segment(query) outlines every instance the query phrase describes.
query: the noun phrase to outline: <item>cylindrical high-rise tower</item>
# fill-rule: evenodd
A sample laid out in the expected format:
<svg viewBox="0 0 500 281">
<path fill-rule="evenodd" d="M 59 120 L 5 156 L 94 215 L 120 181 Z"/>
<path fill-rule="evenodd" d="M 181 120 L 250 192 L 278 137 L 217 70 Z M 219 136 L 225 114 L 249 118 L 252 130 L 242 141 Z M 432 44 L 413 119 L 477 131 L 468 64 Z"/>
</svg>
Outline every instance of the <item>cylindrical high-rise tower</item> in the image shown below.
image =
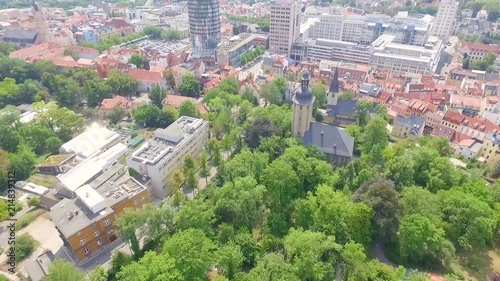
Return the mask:
<svg viewBox="0 0 500 281">
<path fill-rule="evenodd" d="M 188 0 L 187 2 L 189 21 L 190 37 L 193 50 L 193 56 L 203 58 L 215 58 L 215 52 L 221 40 L 220 27 L 221 29 L 219 0 Z"/>
</svg>

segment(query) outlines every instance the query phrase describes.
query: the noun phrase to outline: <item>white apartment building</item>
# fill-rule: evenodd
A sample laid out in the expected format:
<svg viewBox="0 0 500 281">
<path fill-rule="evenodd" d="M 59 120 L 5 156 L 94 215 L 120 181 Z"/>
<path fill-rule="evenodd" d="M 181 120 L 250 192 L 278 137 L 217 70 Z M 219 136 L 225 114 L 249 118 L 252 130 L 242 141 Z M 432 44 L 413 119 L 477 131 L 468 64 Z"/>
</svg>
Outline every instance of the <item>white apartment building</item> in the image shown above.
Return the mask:
<svg viewBox="0 0 500 281">
<path fill-rule="evenodd" d="M 404 75 L 409 73 L 418 74 L 433 74 L 435 71 L 438 65 L 443 47 L 442 41 L 434 37 L 429 37 L 427 44 L 423 47 L 392 43 L 395 36 L 386 34 L 379 37 L 372 45 L 374 47 L 374 51 L 371 57 L 370 64 L 376 69 L 382 69 L 391 71 L 393 73 L 403 74 Z"/>
<path fill-rule="evenodd" d="M 208 121 L 191 117 L 183 116 L 165 129 L 157 129 L 154 133 L 154 137 L 147 142 L 127 159 L 127 165 L 141 175 L 151 179 L 153 192 L 157 198 L 162 199 L 171 194 L 172 190 L 169 185 L 174 172 L 183 167 L 185 156 L 190 155 L 197 158 L 208 140 L 208 134 L 209 126 Z"/>
<path fill-rule="evenodd" d="M 365 64 L 369 64 L 373 50 L 372 46 L 359 45 L 354 43 L 335 40 L 318 39 L 316 40 L 311 40 L 307 42 L 307 52 L 306 59 L 313 61 L 319 61 L 324 59 L 329 60 L 333 60 Z"/>
<path fill-rule="evenodd" d="M 271 3 L 270 28 L 269 37 L 269 50 L 271 54 L 289 55 L 291 52 L 291 46 L 299 40 L 301 20 L 300 16 L 301 10 L 301 2 L 294 0 L 273 0 Z"/>
<path fill-rule="evenodd" d="M 439 5 L 438 11 L 436 15 L 432 29 L 432 34 L 439 37 L 443 39 L 447 39 L 452 33 L 454 29 L 457 13 L 459 7 L 459 3 L 453 0 L 442 0 Z"/>
</svg>

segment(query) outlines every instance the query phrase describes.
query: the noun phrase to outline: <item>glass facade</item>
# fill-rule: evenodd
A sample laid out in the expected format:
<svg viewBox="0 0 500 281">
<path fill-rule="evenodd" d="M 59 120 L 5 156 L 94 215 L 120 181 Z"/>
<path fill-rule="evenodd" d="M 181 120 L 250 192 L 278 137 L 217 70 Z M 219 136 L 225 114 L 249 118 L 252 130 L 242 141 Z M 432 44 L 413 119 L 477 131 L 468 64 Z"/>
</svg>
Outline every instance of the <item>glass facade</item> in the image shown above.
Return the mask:
<svg viewBox="0 0 500 281">
<path fill-rule="evenodd" d="M 220 29 L 221 27 L 219 9 L 219 0 L 188 0 L 187 2 L 191 43 L 193 48 L 193 52 L 203 57 L 208 56 L 214 56 L 214 52 L 221 40 Z"/>
</svg>

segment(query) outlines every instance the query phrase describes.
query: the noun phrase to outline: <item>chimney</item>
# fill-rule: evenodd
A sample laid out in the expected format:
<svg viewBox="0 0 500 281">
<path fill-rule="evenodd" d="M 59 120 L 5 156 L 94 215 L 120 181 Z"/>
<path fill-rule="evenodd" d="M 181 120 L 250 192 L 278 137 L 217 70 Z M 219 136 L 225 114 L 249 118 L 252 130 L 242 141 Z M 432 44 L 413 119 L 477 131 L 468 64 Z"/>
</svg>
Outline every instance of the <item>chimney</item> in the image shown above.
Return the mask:
<svg viewBox="0 0 500 281">
<path fill-rule="evenodd" d="M 86 197 L 89 197 L 89 193 L 87 191 L 86 193 Z"/>
<path fill-rule="evenodd" d="M 336 155 L 337 153 L 337 148 L 336 144 L 334 144 L 333 149 L 333 154 Z"/>
<path fill-rule="evenodd" d="M 320 138 L 321 136 L 320 142 L 321 140 L 320 146 L 323 147 L 324 145 L 324 133 L 322 130 L 321 133 Z"/>
</svg>

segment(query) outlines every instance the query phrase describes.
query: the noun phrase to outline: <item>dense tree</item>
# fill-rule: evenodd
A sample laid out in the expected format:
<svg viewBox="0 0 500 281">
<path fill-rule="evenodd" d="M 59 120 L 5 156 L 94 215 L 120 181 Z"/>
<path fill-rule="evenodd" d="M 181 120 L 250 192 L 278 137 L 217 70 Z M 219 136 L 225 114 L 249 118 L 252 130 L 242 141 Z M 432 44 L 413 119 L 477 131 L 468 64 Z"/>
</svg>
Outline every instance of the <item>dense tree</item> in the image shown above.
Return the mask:
<svg viewBox="0 0 500 281">
<path fill-rule="evenodd" d="M 179 116 L 197 117 L 198 115 L 196 106 L 194 102 L 190 100 L 186 100 L 182 102 L 179 108 Z"/>
<path fill-rule="evenodd" d="M 197 98 L 199 95 L 202 89 L 202 87 L 201 83 L 196 80 L 192 73 L 188 72 L 186 72 L 183 76 L 181 85 L 179 85 L 179 89 L 180 93 L 184 96 L 193 97 Z"/>
<path fill-rule="evenodd" d="M 85 280 L 83 273 L 73 265 L 73 264 L 62 259 L 56 259 L 49 267 L 49 275 L 43 280 L 52 281 L 64 281 L 68 280 L 81 281 Z"/>
<path fill-rule="evenodd" d="M 244 257 L 242 252 L 240 246 L 230 243 L 232 244 L 225 245 L 220 247 L 215 254 L 217 267 L 218 271 L 222 273 L 230 280 L 234 280 L 236 274 L 241 271 L 241 268 L 244 261 Z"/>
<path fill-rule="evenodd" d="M 112 90 L 113 88 L 117 94 L 125 96 L 130 96 L 133 94 L 135 94 L 138 88 L 138 84 L 137 80 L 117 70 L 111 70 L 108 75 L 106 82 Z"/>
<path fill-rule="evenodd" d="M 188 229 L 188 230 L 177 232 L 171 238 L 166 241 L 163 249 L 164 253 L 173 258 L 174 262 L 174 268 L 181 272 L 181 273 L 184 278 L 182 280 L 202 281 L 206 280 L 206 275 L 214 260 L 214 252 L 215 246 L 211 240 L 199 229 Z"/>
<path fill-rule="evenodd" d="M 448 191 L 439 191 L 438 196 L 445 223 L 445 229 L 447 236 L 457 247 L 466 248 L 470 248 L 474 246 L 484 247 L 492 241 L 494 232 L 496 227 L 494 211 L 484 202 L 470 194 L 467 194 L 461 191 L 452 189 Z"/>
<path fill-rule="evenodd" d="M 423 146 L 431 148 L 436 150 L 440 155 L 441 156 L 449 156 L 451 155 L 451 151 L 450 144 L 447 138 L 443 137 L 433 137 L 425 136 L 419 139 L 419 143 Z"/>
<path fill-rule="evenodd" d="M 445 238 L 445 231 L 432 223 L 428 218 L 416 214 L 404 217 L 403 217 L 400 223 L 399 235 L 400 253 L 402 257 L 411 263 L 429 266 L 435 265 L 440 262 L 445 262 L 451 258 L 454 254 L 454 248 L 452 243 Z"/>
<path fill-rule="evenodd" d="M 176 281 L 185 280 L 180 270 L 176 267 L 175 260 L 166 253 L 158 254 L 152 251 L 148 251 L 139 261 L 130 263 L 122 268 L 117 275 L 117 280 L 122 281 L 130 281 L 141 280 L 148 281 L 153 280 Z"/>
<path fill-rule="evenodd" d="M 383 238 L 387 238 L 394 234 L 398 227 L 398 220 L 400 216 L 401 205 L 398 192 L 396 190 L 393 182 L 379 178 L 375 178 L 366 182 L 356 191 L 355 196 L 356 201 L 365 203 L 373 208 L 374 213 L 373 222 L 376 235 L 380 236 Z"/>
<path fill-rule="evenodd" d="M 159 85 L 154 85 L 151 90 L 151 92 L 149 95 L 149 97 L 153 105 L 154 105 L 161 109 L 162 107 L 163 109 L 165 99 L 167 96 L 167 92 Z"/>
<path fill-rule="evenodd" d="M 335 278 L 335 270 L 334 266 L 338 261 L 338 257 L 336 254 L 341 250 L 341 246 L 335 242 L 335 237 L 326 235 L 323 233 L 290 229 L 289 233 L 284 240 L 284 244 L 286 251 L 286 255 L 290 261 L 297 276 L 298 276 L 303 280 L 329 280 Z"/>
<path fill-rule="evenodd" d="M 326 106 L 327 100 L 327 95 L 325 85 L 324 85 L 320 83 L 314 83 L 311 87 L 313 95 L 314 95 L 315 99 L 314 106 L 317 108 Z"/>
<path fill-rule="evenodd" d="M 140 253 L 139 242 L 137 235 L 137 231 L 144 223 L 144 219 L 145 215 L 141 209 L 136 209 L 126 208 L 122 214 L 116 219 L 115 223 L 117 230 L 117 234 L 123 241 L 127 241 L 131 248 L 133 255 L 137 257 Z"/>
<path fill-rule="evenodd" d="M 377 146 L 381 149 L 384 149 L 388 144 L 388 134 L 386 128 L 387 124 L 381 117 L 377 116 L 371 120 L 365 128 L 361 138 L 362 145 L 361 146 L 361 151 L 365 154 L 371 154 L 374 148 Z"/>
<path fill-rule="evenodd" d="M 15 152 L 17 149 L 22 140 L 21 136 L 19 134 L 12 126 L 8 125 L 0 125 L 0 130 L 3 134 L 0 134 L 0 147 L 9 152 Z"/>
<path fill-rule="evenodd" d="M 310 229 L 314 231 L 320 231 L 329 235 L 335 236 L 339 243 L 344 243 L 351 240 L 367 245 L 371 239 L 371 220 L 374 213 L 368 205 L 361 203 L 354 203 L 344 194 L 338 191 L 334 191 L 326 185 L 319 185 L 315 195 L 309 193 L 306 199 L 301 199 L 296 201 L 294 219 L 296 225 L 305 229 Z"/>
<path fill-rule="evenodd" d="M 263 178 L 263 183 L 267 188 L 267 202 L 272 212 L 268 221 L 271 232 L 274 234 L 284 235 L 289 227 L 291 222 L 291 214 L 293 207 L 293 199 L 300 193 L 300 180 L 291 166 L 284 161 L 276 160 L 269 165 L 268 165 L 264 171 Z"/>
<path fill-rule="evenodd" d="M 363 99 L 357 102 L 354 114 L 354 116 L 357 120 L 357 122 L 360 127 L 364 127 L 368 124 L 370 116 L 370 111 L 373 106 L 373 103 Z"/>
<path fill-rule="evenodd" d="M 253 122 L 245 128 L 245 141 L 248 146 L 253 149 L 258 147 L 260 144 L 260 140 L 264 138 L 279 134 L 279 130 L 274 124 L 272 120 L 267 118 L 257 118 L 251 121 Z"/>
<path fill-rule="evenodd" d="M 401 193 L 401 197 L 402 215 L 407 216 L 417 214 L 430 219 L 432 223 L 438 226 L 442 225 L 441 209 L 440 209 L 438 197 L 434 194 L 427 190 L 420 187 L 412 186 L 404 189 Z"/>
<path fill-rule="evenodd" d="M 235 77 L 230 76 L 222 80 L 220 84 L 219 85 L 218 90 L 232 94 L 236 94 L 235 95 L 239 93 L 238 82 L 239 82 L 237 78 Z"/>
<path fill-rule="evenodd" d="M 31 173 L 34 168 L 36 161 L 36 155 L 29 146 L 24 145 L 20 145 L 17 152 L 15 154 L 11 154 L 9 160 L 11 169 L 15 174 L 17 180 L 24 180 L 30 177 Z"/>
<path fill-rule="evenodd" d="M 345 130 L 349 135 L 353 137 L 355 141 L 354 150 L 355 152 L 359 153 L 361 144 L 362 132 L 361 127 L 355 124 L 351 124 L 346 127 Z"/>
<path fill-rule="evenodd" d="M 132 54 L 128 61 L 128 63 L 132 64 L 136 66 L 136 68 L 141 69 L 139 68 L 144 68 L 144 59 L 141 55 L 137 54 Z"/>
<path fill-rule="evenodd" d="M 164 77 L 166 81 L 168 86 L 172 89 L 176 88 L 175 80 L 174 77 L 173 72 L 171 68 L 166 68 L 163 73 L 163 77 Z"/>
<path fill-rule="evenodd" d="M 108 279 L 108 274 L 106 270 L 104 269 L 102 265 L 98 265 L 96 268 L 91 271 L 88 275 L 88 281 L 107 281 Z"/>
<path fill-rule="evenodd" d="M 37 242 L 30 234 L 26 233 L 27 234 L 23 234 L 16 237 L 16 246 L 14 249 L 15 254 L 15 258 L 17 262 L 23 261 L 31 255 L 35 249 Z"/>
<path fill-rule="evenodd" d="M 452 187 L 456 181 L 456 175 L 455 168 L 448 158 L 442 157 L 438 157 L 433 160 L 430 164 L 429 169 L 426 173 L 427 179 L 427 187 L 430 191 L 435 192 L 442 189 L 448 189 Z"/>
<path fill-rule="evenodd" d="M 33 109 L 37 114 L 36 121 L 48 127 L 55 132 L 58 137 L 63 141 L 67 141 L 72 138 L 72 136 L 83 128 L 84 124 L 83 117 L 68 109 L 63 107 L 59 107 L 57 103 L 53 102 L 46 103 L 42 102 L 33 104 Z"/>
<path fill-rule="evenodd" d="M 211 235 L 213 232 L 213 226 L 215 222 L 215 215 L 213 206 L 212 206 L 205 202 L 200 199 L 193 199 L 195 200 L 186 201 L 184 205 L 177 214 L 175 218 L 176 225 L 179 230 L 186 230 L 191 228 L 204 231 L 206 235 Z"/>
<path fill-rule="evenodd" d="M 277 85 L 271 82 L 263 85 L 260 92 L 262 98 L 266 99 L 266 101 L 270 104 L 276 105 L 280 105 L 283 104 L 283 95 Z"/>
<path fill-rule="evenodd" d="M 233 225 L 237 229 L 245 228 L 251 231 L 261 224 L 265 209 L 264 204 L 265 187 L 257 184 L 257 182 L 251 177 L 237 178 L 234 183 L 226 183 L 219 192 L 220 199 L 216 201 L 215 212 L 218 221 Z"/>
<path fill-rule="evenodd" d="M 124 107 L 120 105 L 115 105 L 111 110 L 111 111 L 108 116 L 107 116 L 111 124 L 116 124 L 122 120 L 123 118 L 127 116 L 127 113 Z"/>
<path fill-rule="evenodd" d="M 294 272 L 292 265 L 286 262 L 282 254 L 275 253 L 270 253 L 263 256 L 261 260 L 257 263 L 257 266 L 250 271 L 244 280 L 275 281 L 297 281 L 302 280 Z"/>
<path fill-rule="evenodd" d="M 132 115 L 133 118 L 136 123 L 143 125 L 147 127 L 166 128 L 176 120 L 176 111 L 172 110 L 167 107 L 163 110 L 154 105 L 142 105 L 135 110 Z"/>
<path fill-rule="evenodd" d="M 413 183 L 414 164 L 411 158 L 404 156 L 397 156 L 387 162 L 385 166 L 386 177 L 394 182 L 399 190 L 400 190 L 404 187 L 412 185 Z"/>
</svg>

